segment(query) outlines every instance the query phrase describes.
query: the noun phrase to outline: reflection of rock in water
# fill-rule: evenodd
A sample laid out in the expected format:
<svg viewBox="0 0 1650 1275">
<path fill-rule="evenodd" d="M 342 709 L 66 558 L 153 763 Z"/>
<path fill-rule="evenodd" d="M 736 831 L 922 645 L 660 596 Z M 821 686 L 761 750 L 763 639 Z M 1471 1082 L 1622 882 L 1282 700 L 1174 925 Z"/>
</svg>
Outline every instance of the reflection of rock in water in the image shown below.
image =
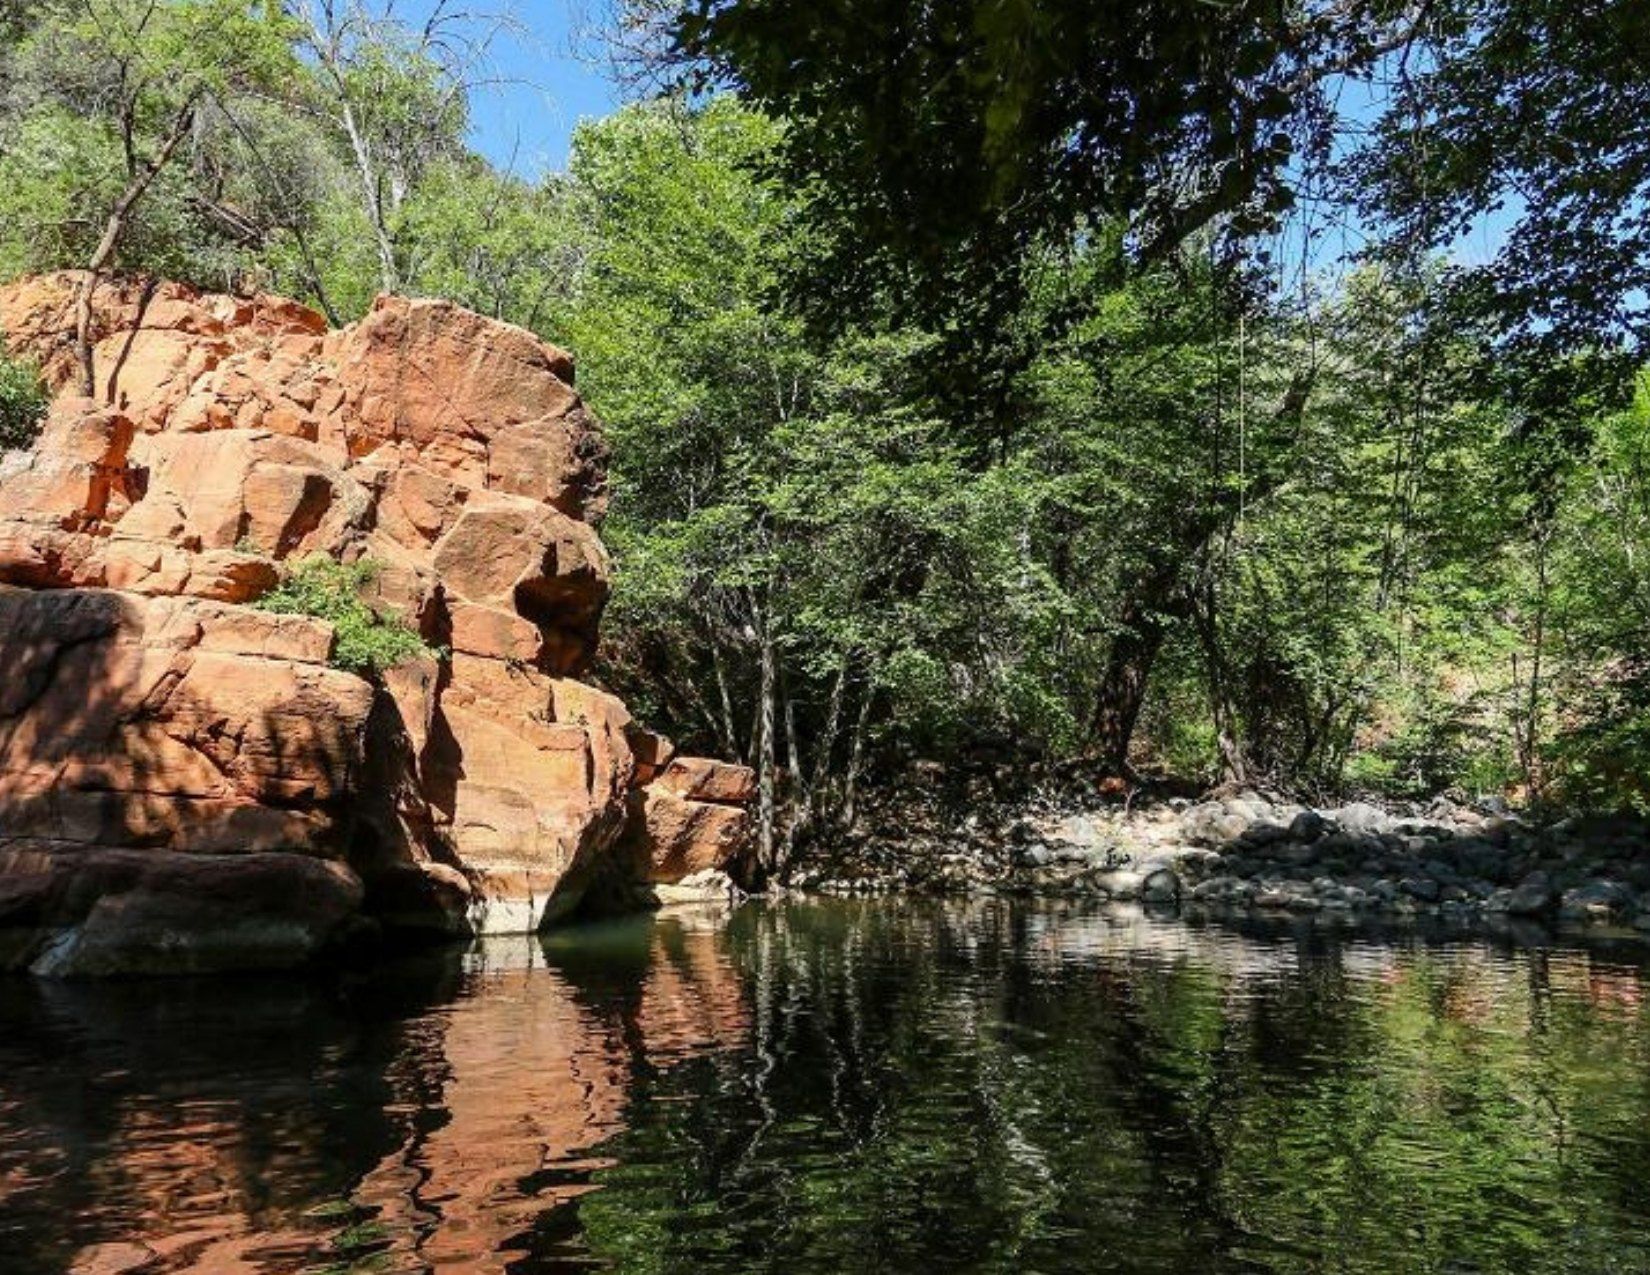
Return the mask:
<svg viewBox="0 0 1650 1275">
<path fill-rule="evenodd" d="M 335 1195 L 389 1143 L 380 1113 L 387 1096 L 381 1073 L 386 1060 L 405 1049 L 400 1022 L 360 1012 L 321 987 L 293 981 L 257 980 L 223 984 L 183 982 L 158 995 L 147 985 L 0 983 L 0 1017 L 10 1028 L 0 1040 L 0 1219 L 0 1250 L 24 1269 L 108 1268 L 139 1250 L 108 1248 L 109 1244 L 149 1245 L 167 1270 L 235 1271 L 250 1254 L 307 1253 L 314 1239 L 297 1228 L 313 1200 Z"/>
<path fill-rule="evenodd" d="M 470 992 L 432 1017 L 438 1093 L 403 1112 L 406 1140 L 367 1174 L 351 1200 L 372 1214 L 371 1226 L 396 1250 L 445 1271 L 496 1271 L 500 1252 L 549 1252 L 561 1241 L 556 1211 L 592 1188 L 589 1175 L 604 1162 L 587 1157 L 589 1149 L 620 1130 L 632 1066 L 660 1067 L 707 1049 L 739 1046 L 747 1020 L 740 983 L 713 930 L 688 931 L 666 920 L 654 925 L 625 921 L 584 935 L 567 952 L 549 952 L 550 965 L 523 945 L 479 951 Z M 599 994 L 585 995 L 592 978 Z"/>
<path fill-rule="evenodd" d="M 391 1077 L 395 1088 L 433 1078 L 435 1092 L 426 1100 L 397 1107 L 407 1139 L 369 1172 L 350 1198 L 368 1211 L 396 1250 L 407 1250 L 447 1271 L 495 1270 L 499 1250 L 516 1247 L 536 1216 L 582 1191 L 589 1165 L 576 1154 L 615 1130 L 623 1110 L 623 1048 L 594 1016 L 580 1009 L 564 979 L 543 968 L 514 967 L 480 973 L 469 994 L 431 1018 L 433 1075 Z"/>
<path fill-rule="evenodd" d="M 24 1271 L 115 1270 L 282 1275 L 370 1257 L 381 1271 L 497 1271 L 508 1254 L 556 1252 L 558 1225 L 577 1221 L 557 1208 L 591 1189 L 589 1149 L 621 1128 L 630 1081 L 639 1067 L 662 1069 L 702 1051 L 740 1046 L 748 1019 L 740 981 L 718 932 L 666 920 L 629 922 L 560 953 L 522 942 L 402 964 L 345 987 L 287 981 L 177 984 L 162 998 L 142 985 L 0 983 L 0 1018 L 14 1027 L 0 1048 L 0 1254 Z"/>
<path fill-rule="evenodd" d="M 618 1269 L 962 1269 L 1006 1253 L 1001 1269 L 1170 1271 L 1421 1270 L 1650 1270 L 1642 1186 L 1650 1167 L 1645 970 L 1578 949 L 1499 950 L 1490 944 L 1336 941 L 1311 927 L 1275 930 L 1269 940 L 1089 905 L 984 900 L 743 907 L 725 920 L 689 912 L 440 956 L 335 985 L 241 983 L 167 988 L 0 985 L 0 1269 L 30 1275 L 150 1265 L 167 1272 L 537 1272 L 609 1261 Z"/>
</svg>

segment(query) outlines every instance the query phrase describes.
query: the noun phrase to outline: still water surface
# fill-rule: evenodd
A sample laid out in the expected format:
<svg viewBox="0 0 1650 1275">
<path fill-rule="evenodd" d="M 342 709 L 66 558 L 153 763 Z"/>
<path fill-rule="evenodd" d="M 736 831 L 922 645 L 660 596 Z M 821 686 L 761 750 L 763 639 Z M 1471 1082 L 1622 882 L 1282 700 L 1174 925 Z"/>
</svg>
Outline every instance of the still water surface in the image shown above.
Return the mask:
<svg viewBox="0 0 1650 1275">
<path fill-rule="evenodd" d="M 751 905 L 727 917 L 686 912 L 399 963 L 346 979 L 107 984 L 0 981 L 0 1273 L 17 1275 L 77 1269 L 221 1272 L 867 1271 L 1138 1272 L 1650 1272 L 1650 969 L 1632 951 L 1252 937 L 1122 913 L 986 902 Z"/>
</svg>

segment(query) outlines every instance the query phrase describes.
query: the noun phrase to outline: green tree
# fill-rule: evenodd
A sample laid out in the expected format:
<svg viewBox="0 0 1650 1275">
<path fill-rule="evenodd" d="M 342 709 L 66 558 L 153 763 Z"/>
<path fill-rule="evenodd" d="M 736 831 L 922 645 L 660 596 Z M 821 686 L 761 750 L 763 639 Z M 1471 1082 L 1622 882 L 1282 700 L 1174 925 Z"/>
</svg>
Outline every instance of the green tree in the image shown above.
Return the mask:
<svg viewBox="0 0 1650 1275">
<path fill-rule="evenodd" d="M 1013 359 L 1002 330 L 1016 316 L 1046 253 L 1064 251 L 1095 222 L 1122 223 L 1131 259 L 1159 260 L 1189 235 L 1210 225 L 1240 235 L 1269 223 L 1292 202 L 1291 164 L 1325 143 L 1332 116 L 1319 89 L 1325 80 L 1365 66 L 1410 31 L 1402 6 L 1380 0 L 1286 5 L 1246 0 L 1213 6 L 1192 0 L 1146 5 L 1098 5 L 1079 0 L 1024 5 L 978 0 L 927 6 L 896 0 L 685 0 L 674 17 L 671 51 L 703 81 L 723 82 L 788 123 L 780 158 L 811 224 L 808 270 L 797 283 L 830 316 L 861 317 L 860 305 L 892 299 L 925 321 L 948 323 L 974 335 L 975 356 Z"/>
<path fill-rule="evenodd" d="M 192 236 L 179 231 L 185 219 L 200 230 L 226 209 L 182 177 L 200 170 L 182 163 L 191 143 L 201 138 L 209 110 L 227 111 L 238 97 L 278 84 L 294 71 L 289 28 L 277 5 L 258 0 L 49 0 L 10 59 L 28 106 L 7 128 L 17 140 L 0 159 L 0 196 L 25 215 L 21 227 L 43 231 L 21 265 L 78 264 L 85 268 L 75 307 L 80 392 L 95 393 L 91 324 L 93 292 L 109 270 L 135 264 L 128 250 L 136 237 L 165 245 L 174 238 L 234 240 L 240 227 L 219 225 Z M 151 209 L 159 213 L 157 227 L 143 225 Z"/>
<path fill-rule="evenodd" d="M 10 357 L 0 344 L 0 450 L 25 448 L 33 441 L 48 410 L 49 399 L 38 368 L 31 362 Z"/>
<path fill-rule="evenodd" d="M 583 383 L 607 425 L 615 454 L 614 508 L 606 531 L 621 567 L 614 613 L 678 701 L 678 719 L 692 715 L 724 749 L 756 762 L 760 777 L 760 841 L 765 866 L 778 867 L 777 764 L 783 748 L 791 781 L 814 786 L 828 775 L 845 682 L 856 679 L 866 700 L 875 693 L 873 639 L 860 630 L 864 606 L 835 614 L 819 589 L 862 590 L 875 569 L 833 514 L 794 490 L 802 455 L 842 454 L 847 401 L 870 410 L 856 426 L 897 448 L 899 431 L 913 428 L 898 412 L 899 396 L 868 385 L 898 373 L 898 350 L 885 368 L 812 345 L 796 321 L 772 314 L 763 303 L 776 274 L 789 201 L 780 186 L 752 175 L 749 165 L 776 140 L 772 123 L 722 98 L 693 113 L 666 106 L 628 109 L 577 134 L 571 167 L 574 195 L 589 220 L 591 247 L 562 331 L 581 359 Z M 794 701 L 822 666 L 835 672 L 835 687 L 812 761 L 805 769 Z M 893 490 L 883 504 L 897 506 L 903 493 Z"/>
<path fill-rule="evenodd" d="M 1499 336 L 1566 355 L 1631 340 L 1641 347 L 1650 330 L 1650 305 L 1639 282 L 1650 273 L 1650 231 L 1643 213 L 1650 196 L 1650 141 L 1630 123 L 1650 111 L 1650 11 L 1632 0 L 1448 0 L 1426 6 L 1416 53 L 1391 70 L 1392 100 L 1352 167 L 1355 192 L 1383 229 L 1375 251 L 1413 256 L 1450 248 L 1464 232 L 1492 216 L 1507 226 L 1503 241 L 1489 261 L 1460 265 L 1444 283 L 1462 310 L 1495 318 Z"/>
</svg>

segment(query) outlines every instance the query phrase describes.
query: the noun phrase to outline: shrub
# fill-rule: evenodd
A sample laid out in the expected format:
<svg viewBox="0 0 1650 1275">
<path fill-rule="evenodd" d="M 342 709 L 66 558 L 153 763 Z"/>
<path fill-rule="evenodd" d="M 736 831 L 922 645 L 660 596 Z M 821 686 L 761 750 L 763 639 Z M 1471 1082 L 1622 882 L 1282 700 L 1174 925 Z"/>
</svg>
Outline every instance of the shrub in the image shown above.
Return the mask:
<svg viewBox="0 0 1650 1275">
<path fill-rule="evenodd" d="M 276 613 L 304 615 L 326 620 L 334 626 L 336 638 L 332 664 L 363 676 L 370 676 L 420 655 L 435 653 L 412 626 L 399 616 L 380 614 L 361 597 L 361 590 L 377 576 L 381 565 L 369 558 L 344 564 L 324 556 L 311 556 L 288 568 L 280 584 L 256 603 L 260 609 Z"/>
<path fill-rule="evenodd" d="M 0 450 L 28 447 L 35 439 L 49 406 L 49 397 L 37 367 L 30 361 L 11 358 L 0 348 Z"/>
</svg>

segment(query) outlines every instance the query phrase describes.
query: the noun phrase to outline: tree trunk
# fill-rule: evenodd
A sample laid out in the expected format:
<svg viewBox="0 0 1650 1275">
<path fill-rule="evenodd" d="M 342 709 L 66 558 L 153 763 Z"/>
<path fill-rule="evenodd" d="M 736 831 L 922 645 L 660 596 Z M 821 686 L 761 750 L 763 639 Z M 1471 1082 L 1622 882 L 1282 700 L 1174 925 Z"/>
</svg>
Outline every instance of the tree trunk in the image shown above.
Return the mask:
<svg viewBox="0 0 1650 1275">
<path fill-rule="evenodd" d="M 1211 715 L 1216 729 L 1217 746 L 1221 760 L 1223 782 L 1240 784 L 1248 782 L 1247 758 L 1242 738 L 1240 715 L 1232 705 L 1232 675 L 1223 651 L 1218 626 L 1218 604 L 1211 578 L 1206 574 L 1199 591 L 1201 597 L 1192 604 L 1191 613 L 1204 653 Z"/>
<path fill-rule="evenodd" d="M 1251 476 L 1243 487 L 1218 497 L 1211 507 L 1185 517 L 1178 526 L 1173 543 L 1159 555 L 1159 561 L 1144 568 L 1127 591 L 1118 618 L 1118 628 L 1100 684 L 1091 721 L 1093 749 L 1106 769 L 1121 775 L 1128 775 L 1128 754 L 1152 671 L 1167 633 L 1167 617 L 1187 615 L 1188 602 L 1182 582 L 1185 567 L 1206 548 L 1211 538 L 1249 506 L 1277 491 L 1292 470 L 1281 463 L 1267 472 Z M 1318 373 L 1315 365 L 1296 371 L 1273 418 L 1277 422 L 1300 422 Z"/>
<path fill-rule="evenodd" d="M 749 760 L 749 754 L 741 754 L 738 748 L 737 735 L 731 696 L 720 646 L 713 636 L 710 642 L 713 668 L 718 691 L 720 712 L 719 733 L 725 754 L 730 759 Z"/>
<path fill-rule="evenodd" d="M 795 720 L 794 700 L 790 692 L 789 677 L 782 672 L 779 681 L 786 746 L 787 790 L 787 816 L 785 830 L 780 850 L 780 862 L 787 865 L 790 861 L 800 826 L 806 814 L 804 771 L 802 767 Z"/>
<path fill-rule="evenodd" d="M 775 712 L 776 654 L 770 620 L 765 616 L 762 623 L 760 655 L 759 724 L 759 743 L 756 751 L 758 774 L 758 861 L 766 875 L 773 877 L 781 866 L 776 859 L 774 774 L 775 768 Z"/>
<path fill-rule="evenodd" d="M 103 233 L 77 289 L 76 300 L 75 351 L 78 365 L 78 390 L 89 399 L 97 394 L 91 330 L 93 314 L 92 297 L 104 273 L 114 259 L 136 207 L 155 179 L 169 162 L 191 129 L 199 96 L 198 90 L 188 98 L 175 118 L 171 129 L 155 156 L 138 167 L 111 212 Z M 115 387 L 111 382 L 110 396 L 112 402 Z"/>
<path fill-rule="evenodd" d="M 848 656 L 844 654 L 833 682 L 825 722 L 816 746 L 812 779 L 806 792 L 805 815 L 810 820 L 817 816 L 819 796 L 828 778 L 831 758 L 839 728 L 845 688 L 850 662 Z"/>
<path fill-rule="evenodd" d="M 1515 727 L 1515 740 L 1527 790 L 1532 797 L 1542 796 L 1545 778 L 1541 755 L 1542 684 L 1549 594 L 1548 553 L 1549 528 L 1543 527 L 1536 532 L 1535 554 L 1537 571 L 1537 597 L 1531 646 L 1530 670 L 1522 708 L 1523 726 L 1521 732 Z M 1514 672 L 1517 677 L 1516 651 L 1514 657 Z"/>
<path fill-rule="evenodd" d="M 379 262 L 381 289 L 387 293 L 397 293 L 400 288 L 400 273 L 396 262 L 393 242 L 385 216 L 380 189 L 382 180 L 368 140 L 361 128 L 349 103 L 340 76 L 341 120 L 350 143 L 363 191 L 363 207 L 370 225 Z"/>
<path fill-rule="evenodd" d="M 1132 599 L 1124 606 L 1119 631 L 1114 638 L 1097 696 L 1092 725 L 1094 746 L 1103 767 L 1110 773 L 1123 776 L 1129 772 L 1128 755 L 1152 671 L 1166 634 L 1163 617 Z"/>
<path fill-rule="evenodd" d="M 857 787 L 862 768 L 865 737 L 876 688 L 874 676 L 868 676 L 866 689 L 858 711 L 851 739 L 848 765 L 845 778 L 843 801 L 840 818 L 842 828 L 852 830 L 857 818 Z"/>
</svg>

